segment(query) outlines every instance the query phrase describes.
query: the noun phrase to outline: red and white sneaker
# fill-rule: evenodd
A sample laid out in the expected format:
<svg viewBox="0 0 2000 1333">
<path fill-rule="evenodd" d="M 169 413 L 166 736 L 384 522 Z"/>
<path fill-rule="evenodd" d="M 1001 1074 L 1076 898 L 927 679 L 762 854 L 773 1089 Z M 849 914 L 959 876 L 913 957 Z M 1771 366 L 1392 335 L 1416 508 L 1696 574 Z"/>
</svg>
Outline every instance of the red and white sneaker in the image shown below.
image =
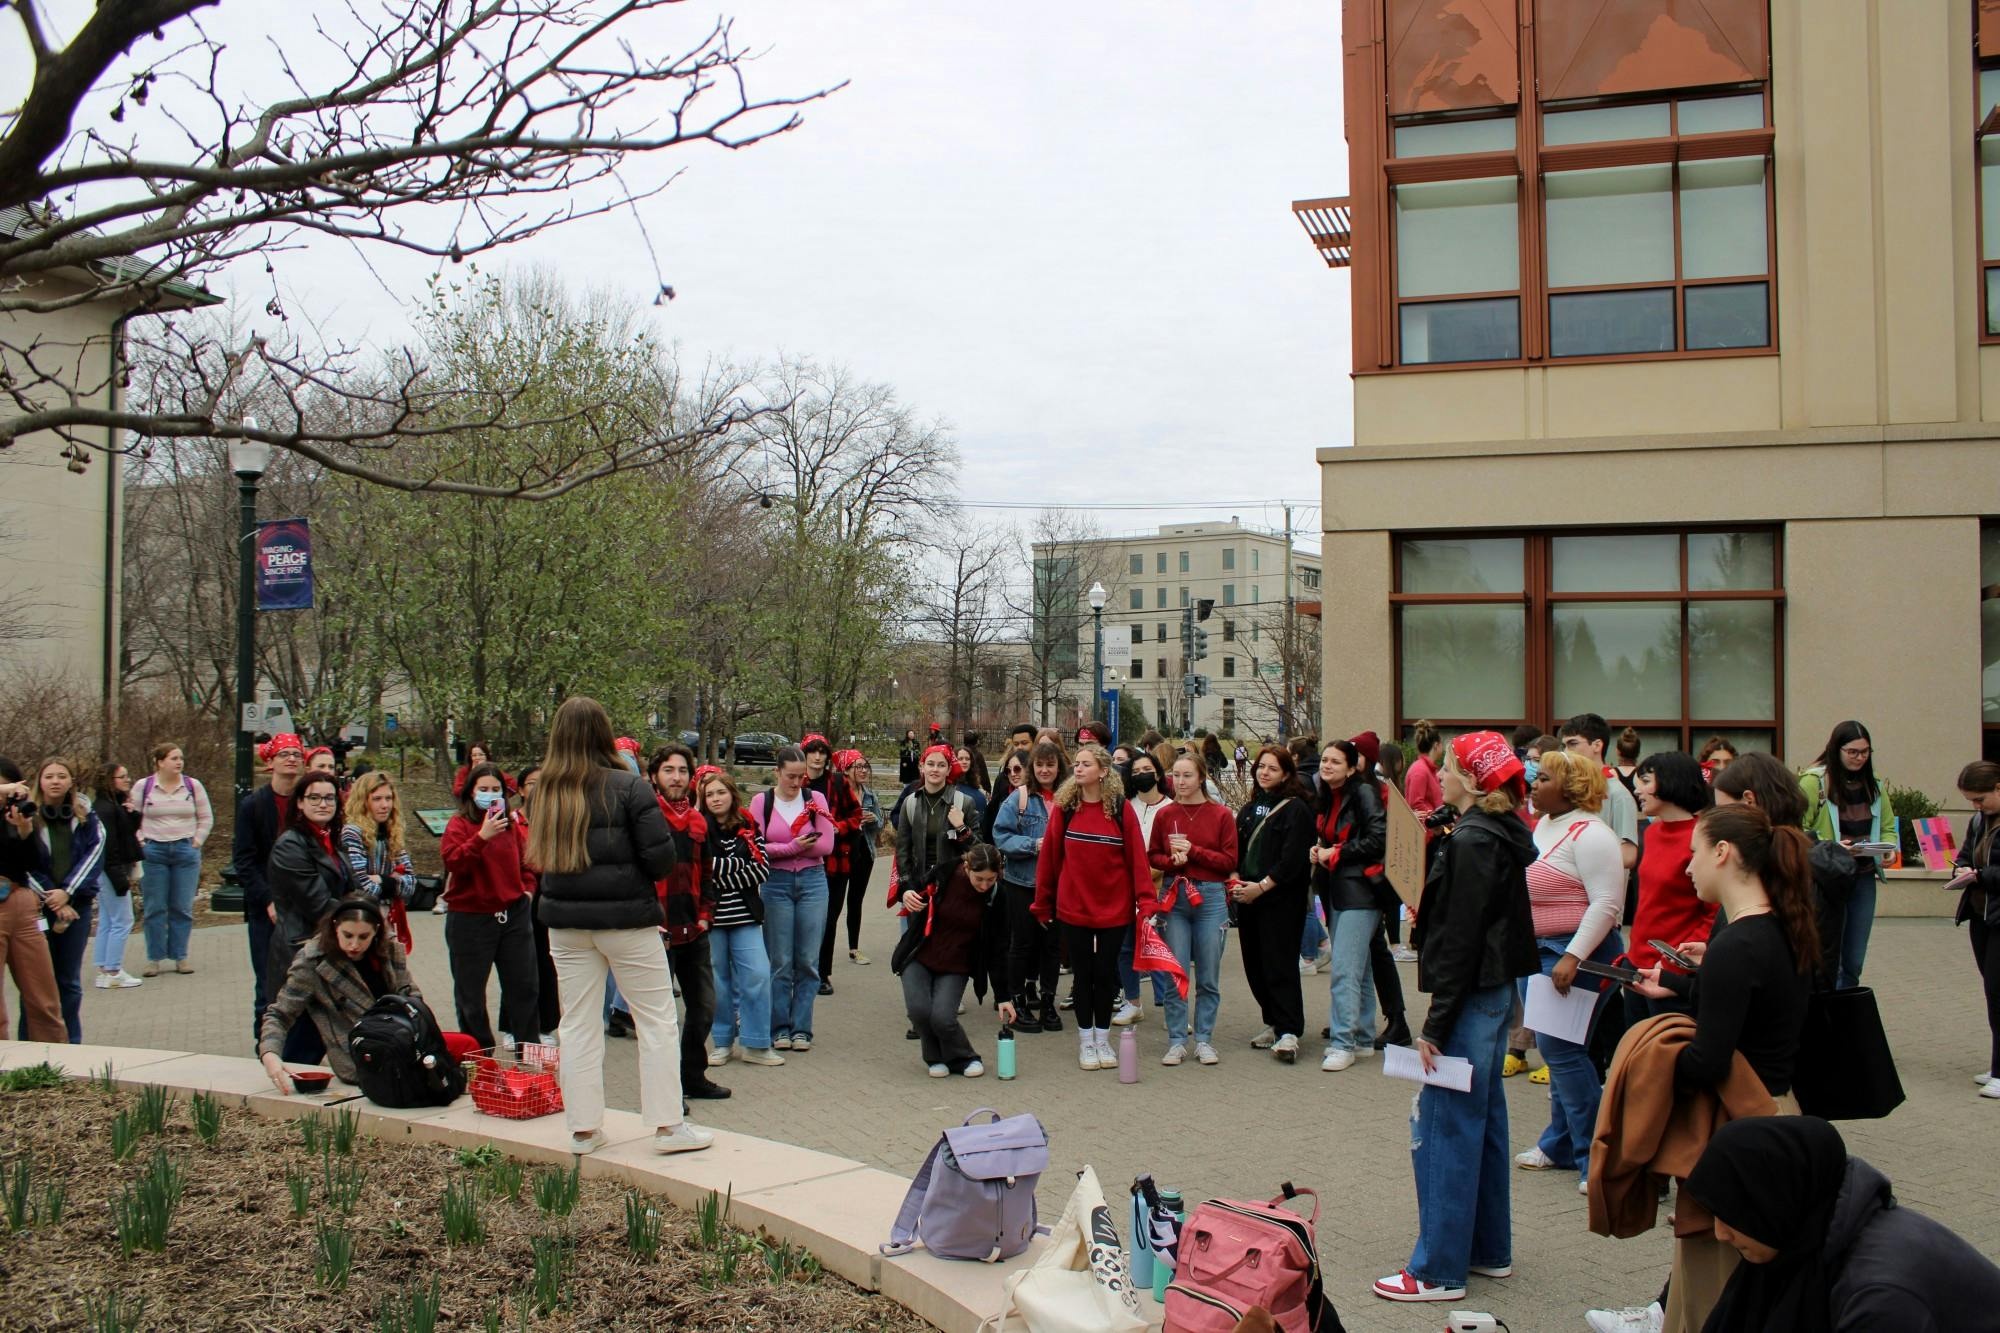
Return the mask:
<svg viewBox="0 0 2000 1333">
<path fill-rule="evenodd" d="M 1461 1300 L 1467 1295 L 1464 1286 L 1449 1286 L 1423 1283 L 1406 1271 L 1402 1272 L 1379 1279 L 1373 1284 L 1372 1291 L 1377 1297 L 1398 1302 L 1436 1302 Z"/>
</svg>

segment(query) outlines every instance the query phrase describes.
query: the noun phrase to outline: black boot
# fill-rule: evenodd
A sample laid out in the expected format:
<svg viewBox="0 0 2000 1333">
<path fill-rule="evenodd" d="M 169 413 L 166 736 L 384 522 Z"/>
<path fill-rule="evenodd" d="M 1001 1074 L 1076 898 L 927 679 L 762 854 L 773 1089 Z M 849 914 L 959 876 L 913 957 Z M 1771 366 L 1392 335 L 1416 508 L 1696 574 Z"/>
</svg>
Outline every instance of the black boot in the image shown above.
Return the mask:
<svg viewBox="0 0 2000 1333">
<path fill-rule="evenodd" d="M 1404 1014 L 1399 1013 L 1389 1016 L 1387 1025 L 1374 1041 L 1374 1049 L 1380 1051 L 1389 1045 L 1410 1046 L 1412 1037 Z"/>
<path fill-rule="evenodd" d="M 634 1025 L 630 1016 L 624 1012 L 613 1008 L 605 1028 L 606 1035 L 616 1038 L 632 1038 L 636 1035 Z"/>
<path fill-rule="evenodd" d="M 1040 1030 L 1047 1032 L 1060 1032 L 1065 1028 L 1058 1011 L 1055 1000 L 1052 996 L 1044 999 L 1039 1021 Z"/>
<path fill-rule="evenodd" d="M 1013 1030 L 1017 1033 L 1036 1033 L 1043 1030 L 1041 1022 L 1035 1015 L 1033 1004 L 1027 996 L 1019 996 L 1013 1001 L 1016 1014 Z"/>
</svg>

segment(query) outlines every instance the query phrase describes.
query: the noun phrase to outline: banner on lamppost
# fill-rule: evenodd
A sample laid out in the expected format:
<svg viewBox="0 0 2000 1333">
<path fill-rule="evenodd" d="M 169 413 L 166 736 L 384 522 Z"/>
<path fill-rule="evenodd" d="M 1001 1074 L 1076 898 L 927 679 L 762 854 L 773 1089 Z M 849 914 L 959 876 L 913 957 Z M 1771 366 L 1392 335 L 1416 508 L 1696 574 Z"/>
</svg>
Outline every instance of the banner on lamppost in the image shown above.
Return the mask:
<svg viewBox="0 0 2000 1333">
<path fill-rule="evenodd" d="M 260 611 L 311 609 L 314 603 L 310 525 L 304 516 L 263 522 L 257 525 L 255 547 L 256 608 Z"/>
</svg>

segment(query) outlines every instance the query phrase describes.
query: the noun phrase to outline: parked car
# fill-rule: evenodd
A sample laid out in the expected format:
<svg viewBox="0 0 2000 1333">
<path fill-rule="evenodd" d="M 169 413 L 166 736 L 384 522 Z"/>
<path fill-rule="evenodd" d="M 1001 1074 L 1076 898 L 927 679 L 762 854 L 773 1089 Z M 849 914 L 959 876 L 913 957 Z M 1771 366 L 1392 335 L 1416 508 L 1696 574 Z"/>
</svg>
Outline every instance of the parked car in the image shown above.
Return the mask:
<svg viewBox="0 0 2000 1333">
<path fill-rule="evenodd" d="M 790 739 L 778 733 L 764 732 L 748 732 L 735 737 L 735 763 L 749 765 L 774 765 L 776 750 L 792 743 Z"/>
</svg>

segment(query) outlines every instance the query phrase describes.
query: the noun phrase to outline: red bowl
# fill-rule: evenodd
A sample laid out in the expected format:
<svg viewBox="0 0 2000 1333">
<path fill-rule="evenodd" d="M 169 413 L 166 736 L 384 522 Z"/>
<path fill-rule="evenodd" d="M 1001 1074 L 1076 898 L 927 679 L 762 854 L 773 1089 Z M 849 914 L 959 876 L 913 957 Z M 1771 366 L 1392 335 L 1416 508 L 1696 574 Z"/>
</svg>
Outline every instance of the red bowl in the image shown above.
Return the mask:
<svg viewBox="0 0 2000 1333">
<path fill-rule="evenodd" d="M 324 1091 L 330 1083 L 332 1076 L 329 1070 L 288 1070 L 287 1074 L 296 1089 L 308 1093 L 316 1093 Z"/>
</svg>

